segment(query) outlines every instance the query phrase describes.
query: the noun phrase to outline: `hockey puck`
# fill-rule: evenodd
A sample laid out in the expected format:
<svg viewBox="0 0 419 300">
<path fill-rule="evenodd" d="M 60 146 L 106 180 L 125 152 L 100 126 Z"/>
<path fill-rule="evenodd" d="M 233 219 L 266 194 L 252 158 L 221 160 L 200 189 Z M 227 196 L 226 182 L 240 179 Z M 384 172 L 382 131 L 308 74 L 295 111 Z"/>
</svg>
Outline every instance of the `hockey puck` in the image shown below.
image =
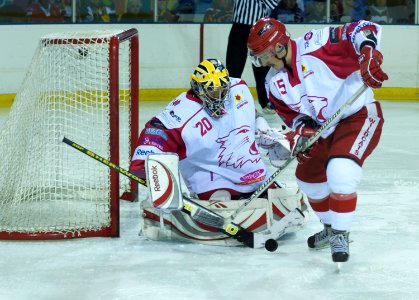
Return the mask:
<svg viewBox="0 0 419 300">
<path fill-rule="evenodd" d="M 278 244 L 276 240 L 272 239 L 270 239 L 265 242 L 265 249 L 268 251 L 272 252 L 276 251 L 277 247 L 278 249 Z"/>
</svg>

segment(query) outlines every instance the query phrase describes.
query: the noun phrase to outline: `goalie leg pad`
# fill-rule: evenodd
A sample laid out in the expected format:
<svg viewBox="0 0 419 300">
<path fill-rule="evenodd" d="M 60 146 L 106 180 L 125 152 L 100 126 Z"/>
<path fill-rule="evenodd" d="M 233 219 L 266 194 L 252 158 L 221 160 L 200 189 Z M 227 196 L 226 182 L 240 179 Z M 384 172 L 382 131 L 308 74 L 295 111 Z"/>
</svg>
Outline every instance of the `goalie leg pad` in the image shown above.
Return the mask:
<svg viewBox="0 0 419 300">
<path fill-rule="evenodd" d="M 304 201 L 304 197 L 300 189 L 296 187 L 282 187 L 284 188 L 268 189 L 268 199 L 272 206 L 273 214 L 274 219 L 279 219 L 287 215 L 290 211 L 294 211 L 297 208 L 303 211 L 307 211 L 307 207 Z"/>
<path fill-rule="evenodd" d="M 235 218 L 234 222 L 249 231 L 256 232 L 268 231 L 267 239 L 272 238 L 279 239 L 282 235 L 299 230 L 304 224 L 304 215 L 295 209 L 302 209 L 302 194 L 298 188 L 281 188 L 274 192 L 269 190 L 270 199 L 259 198 L 254 200 Z M 219 232 L 213 228 L 200 223 L 194 220 L 187 215 L 177 211 L 167 214 L 161 213 L 148 202 L 144 201 L 141 204 L 142 218 L 141 222 L 142 230 L 142 235 L 152 240 L 176 240 L 184 242 L 192 242 L 204 244 L 227 246 L 235 246 L 242 245 L 238 241 Z M 208 201 L 198 200 L 194 200 L 199 204 L 226 218 L 230 216 L 243 204 L 244 200 L 227 201 L 213 200 Z M 260 242 L 262 246 L 266 241 L 264 238 Z"/>
<path fill-rule="evenodd" d="M 198 222 L 182 212 L 176 211 L 169 214 L 162 214 L 148 202 L 143 201 L 140 206 L 142 211 L 141 228 L 141 234 L 147 238 L 153 240 L 177 240 L 187 242 L 195 242 L 205 244 L 228 246 L 232 246 L 243 245 L 235 239 L 229 237 L 213 228 Z M 267 199 L 260 198 L 253 201 L 243 212 L 239 214 L 235 220 L 238 224 L 249 231 L 266 229 L 266 221 Z M 224 217 L 228 217 L 243 204 L 243 200 L 231 201 L 222 201 L 216 200 L 206 201 L 193 199 L 195 202 L 207 208 Z"/>
<path fill-rule="evenodd" d="M 277 189 L 268 189 L 268 200 L 272 209 L 272 225 L 270 229 L 272 233 L 272 238 L 277 239 L 286 234 L 299 231 L 305 224 L 305 214 L 307 210 L 302 192 L 297 188 L 281 188 Z"/>
</svg>

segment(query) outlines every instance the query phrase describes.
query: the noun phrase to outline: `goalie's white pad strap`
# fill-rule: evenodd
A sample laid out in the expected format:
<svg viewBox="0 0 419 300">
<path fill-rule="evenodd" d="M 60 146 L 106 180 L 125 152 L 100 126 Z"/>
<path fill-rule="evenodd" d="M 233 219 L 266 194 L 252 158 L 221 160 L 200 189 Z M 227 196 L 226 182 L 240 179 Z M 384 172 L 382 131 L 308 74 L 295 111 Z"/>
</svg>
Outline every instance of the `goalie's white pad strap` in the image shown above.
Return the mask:
<svg viewBox="0 0 419 300">
<path fill-rule="evenodd" d="M 269 229 L 270 230 L 265 231 L 263 235 L 254 235 L 254 248 L 262 248 L 265 244 L 268 239 L 272 239 L 279 240 L 283 235 L 295 232 L 299 230 L 304 226 L 305 222 L 305 217 L 303 213 L 297 209 L 290 212 L 284 217 L 278 221 L 273 224 Z"/>
<path fill-rule="evenodd" d="M 198 223 L 188 216 L 180 212 L 174 212 L 171 214 L 161 214 L 147 202 L 143 201 L 141 204 L 141 209 L 143 213 L 143 217 L 141 221 L 142 229 L 142 234 L 146 237 L 153 240 L 171 239 L 189 242 L 195 242 L 216 245 L 234 246 L 242 244 L 233 239 L 218 231 L 203 224 Z M 238 224 L 249 231 L 260 232 L 273 227 L 277 233 L 272 232 L 276 237 L 280 237 L 278 233 L 286 234 L 281 225 L 279 230 L 273 226 L 291 212 L 290 208 L 301 208 L 302 194 L 297 188 L 282 188 L 272 194 L 274 198 L 269 200 L 261 198 L 256 199 L 250 203 L 246 209 L 238 215 L 234 222 Z M 194 200 L 199 204 L 225 217 L 229 217 L 234 212 L 243 204 L 243 200 L 229 201 L 210 201 Z M 285 219 L 283 223 L 285 227 L 289 226 L 290 222 Z M 284 204 L 278 197 L 284 197 Z M 292 231 L 299 230 L 300 226 Z M 161 221 L 164 226 L 159 226 Z"/>
</svg>

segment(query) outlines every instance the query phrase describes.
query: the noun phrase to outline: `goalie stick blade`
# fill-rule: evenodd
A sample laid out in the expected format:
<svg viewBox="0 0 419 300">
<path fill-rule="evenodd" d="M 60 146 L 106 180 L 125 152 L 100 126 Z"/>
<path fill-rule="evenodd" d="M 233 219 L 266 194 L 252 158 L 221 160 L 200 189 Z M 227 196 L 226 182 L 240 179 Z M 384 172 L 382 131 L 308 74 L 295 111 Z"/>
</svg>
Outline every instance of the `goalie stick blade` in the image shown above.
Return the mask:
<svg viewBox="0 0 419 300">
<path fill-rule="evenodd" d="M 235 224 L 231 222 L 226 222 L 226 219 L 216 213 L 206 209 L 197 203 L 192 200 L 188 198 L 184 197 L 183 201 L 184 205 L 182 211 L 186 213 L 190 216 L 196 221 L 205 225 L 215 228 L 221 232 L 237 240 L 242 243 L 246 246 L 252 248 L 264 248 L 266 239 L 265 237 L 258 238 L 264 242 L 262 243 L 260 242 L 256 245 L 254 241 L 255 233 L 246 230 L 240 226 Z"/>
<path fill-rule="evenodd" d="M 150 196 L 151 204 L 156 208 L 166 211 L 171 211 L 182 210 L 183 206 L 182 193 L 180 183 L 180 178 L 178 164 L 179 166 L 179 158 L 177 154 L 171 153 L 154 153 L 147 156 L 145 167 Z"/>
</svg>

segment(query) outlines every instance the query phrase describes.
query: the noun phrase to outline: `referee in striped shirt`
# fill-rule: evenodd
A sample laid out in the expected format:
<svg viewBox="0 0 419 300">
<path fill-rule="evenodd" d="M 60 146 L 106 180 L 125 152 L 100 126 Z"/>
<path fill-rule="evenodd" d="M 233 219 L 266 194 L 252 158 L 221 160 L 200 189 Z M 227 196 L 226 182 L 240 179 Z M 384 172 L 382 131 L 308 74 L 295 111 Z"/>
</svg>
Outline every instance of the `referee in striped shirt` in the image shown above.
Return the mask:
<svg viewBox="0 0 419 300">
<path fill-rule="evenodd" d="M 230 77 L 241 78 L 245 66 L 248 53 L 247 46 L 247 41 L 250 30 L 253 24 L 259 19 L 266 16 L 269 16 L 272 9 L 278 5 L 279 0 L 234 0 L 233 23 L 230 31 L 227 48 L 226 65 Z M 262 110 L 265 114 L 272 114 L 276 112 L 270 108 L 265 87 L 265 78 L 270 67 L 256 67 L 252 64 L 253 71 L 255 78 L 257 94 Z"/>
</svg>

